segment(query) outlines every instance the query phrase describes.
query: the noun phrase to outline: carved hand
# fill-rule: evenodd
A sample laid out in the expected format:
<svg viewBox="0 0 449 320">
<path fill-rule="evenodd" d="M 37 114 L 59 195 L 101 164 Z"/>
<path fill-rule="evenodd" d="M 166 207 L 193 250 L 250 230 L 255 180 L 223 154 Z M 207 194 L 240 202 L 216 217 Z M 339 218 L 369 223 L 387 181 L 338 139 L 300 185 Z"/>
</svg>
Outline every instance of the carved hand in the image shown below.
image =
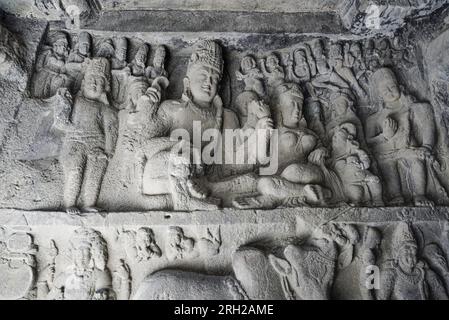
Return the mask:
<svg viewBox="0 0 449 320">
<path fill-rule="evenodd" d="M 161 100 L 161 94 L 160 90 L 157 89 L 153 87 L 151 87 L 147 89 L 146 94 L 150 100 L 153 104 L 158 104 Z"/>
<path fill-rule="evenodd" d="M 269 117 L 270 115 L 269 107 L 266 105 L 261 101 L 252 101 L 248 106 L 248 113 L 254 114 L 259 119 L 266 118 L 264 117 Z"/>
<path fill-rule="evenodd" d="M 56 94 L 64 100 L 68 105 L 72 106 L 73 104 L 73 97 L 69 90 L 66 88 L 59 88 L 56 93 Z"/>
<path fill-rule="evenodd" d="M 389 117 L 387 117 L 384 122 L 383 127 L 383 135 L 388 139 L 393 137 L 396 133 L 398 129 L 398 123 L 393 119 Z"/>
<path fill-rule="evenodd" d="M 414 150 L 419 158 L 424 160 L 429 158 L 431 156 L 432 152 L 428 148 L 424 147 L 419 147 Z"/>
<path fill-rule="evenodd" d="M 258 120 L 258 121 L 255 128 L 256 130 L 258 129 L 262 130 L 269 129 L 273 129 L 274 125 L 273 126 L 273 121 L 272 119 L 268 117 L 264 117 L 264 118 Z"/>
<path fill-rule="evenodd" d="M 320 148 L 320 149 L 315 150 L 311 153 L 310 154 L 308 158 L 309 162 L 311 163 L 319 166 L 324 165 L 325 159 L 327 155 L 327 151 L 323 148 Z"/>
</svg>

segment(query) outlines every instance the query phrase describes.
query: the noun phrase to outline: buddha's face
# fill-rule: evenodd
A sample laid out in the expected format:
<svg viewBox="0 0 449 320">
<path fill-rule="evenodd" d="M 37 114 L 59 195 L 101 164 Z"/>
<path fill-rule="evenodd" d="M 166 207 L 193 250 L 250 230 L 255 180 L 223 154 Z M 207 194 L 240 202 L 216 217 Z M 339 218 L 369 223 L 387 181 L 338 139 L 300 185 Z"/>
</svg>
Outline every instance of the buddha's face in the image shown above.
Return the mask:
<svg viewBox="0 0 449 320">
<path fill-rule="evenodd" d="M 417 249 L 416 245 L 409 243 L 407 243 L 402 246 L 399 250 L 398 255 L 399 263 L 403 266 L 411 269 L 415 267 L 418 261 L 417 256 Z"/>
<path fill-rule="evenodd" d="M 310 75 L 310 69 L 307 60 L 304 56 L 300 55 L 296 55 L 295 58 L 295 64 L 296 62 L 295 69 L 295 73 L 300 77 L 309 77 Z"/>
<path fill-rule="evenodd" d="M 127 57 L 127 45 L 126 41 L 122 41 L 116 50 L 116 58 L 120 60 L 121 61 L 125 61 Z"/>
<path fill-rule="evenodd" d="M 68 54 L 68 42 L 65 40 L 57 40 L 53 45 L 53 50 L 57 55 L 62 56 L 67 56 Z"/>
<path fill-rule="evenodd" d="M 159 67 L 163 67 L 165 62 L 165 50 L 163 49 L 159 49 L 156 53 L 153 62 L 154 66 Z"/>
<path fill-rule="evenodd" d="M 300 51 L 299 51 L 295 53 L 295 61 L 296 65 L 302 66 L 307 65 L 307 60 L 304 54 Z"/>
<path fill-rule="evenodd" d="M 267 59 L 266 63 L 267 67 L 269 70 L 273 70 L 279 67 L 279 59 L 274 55 L 270 55 Z"/>
<path fill-rule="evenodd" d="M 252 57 L 248 56 L 244 58 L 243 57 L 241 64 L 242 71 L 245 73 L 249 72 L 251 70 L 256 67 L 256 63 L 254 59 Z"/>
<path fill-rule="evenodd" d="M 220 73 L 215 69 L 207 66 L 199 65 L 193 65 L 190 69 L 187 76 L 191 93 L 194 101 L 201 103 L 211 103 L 217 94 L 219 81 L 220 81 Z"/>
<path fill-rule="evenodd" d="M 302 113 L 303 102 L 303 98 L 297 94 L 293 92 L 285 92 L 280 97 L 280 109 L 282 113 L 283 124 L 288 127 L 298 127 L 299 123 L 303 116 Z"/>
<path fill-rule="evenodd" d="M 389 103 L 397 101 L 401 96 L 401 94 L 397 81 L 390 76 L 385 76 L 378 84 L 378 92 L 381 96 L 382 100 L 387 103 Z"/>
<path fill-rule="evenodd" d="M 102 96 L 106 91 L 106 84 L 105 79 L 101 76 L 93 74 L 90 74 L 85 77 L 83 87 L 83 92 L 85 97 L 92 100 L 97 100 L 101 98 Z"/>
<path fill-rule="evenodd" d="M 145 50 L 143 49 L 139 49 L 135 57 L 135 60 L 137 64 L 141 65 L 145 65 L 146 63 L 147 58 L 147 54 Z"/>
<path fill-rule="evenodd" d="M 356 57 L 361 57 L 362 54 L 360 45 L 358 44 L 356 44 L 351 47 L 351 51 L 355 58 Z"/>
<path fill-rule="evenodd" d="M 315 58 L 319 59 L 324 55 L 322 43 L 319 41 L 318 41 L 314 43 L 313 47 L 313 51 Z"/>
<path fill-rule="evenodd" d="M 88 268 L 92 257 L 91 249 L 87 246 L 80 246 L 82 247 L 75 248 L 73 252 L 73 257 L 74 263 L 77 268 L 86 269 Z"/>
<path fill-rule="evenodd" d="M 87 56 L 89 54 L 90 50 L 90 43 L 88 41 L 84 41 L 79 44 L 79 51 L 82 55 Z"/>
<path fill-rule="evenodd" d="M 169 235 L 170 243 L 176 245 L 177 245 L 181 244 L 182 236 L 178 231 L 172 231 Z"/>
<path fill-rule="evenodd" d="M 139 230 L 137 233 L 136 238 L 136 242 L 142 246 L 143 247 L 147 247 L 151 245 L 151 237 L 149 233 L 145 230 Z"/>
</svg>

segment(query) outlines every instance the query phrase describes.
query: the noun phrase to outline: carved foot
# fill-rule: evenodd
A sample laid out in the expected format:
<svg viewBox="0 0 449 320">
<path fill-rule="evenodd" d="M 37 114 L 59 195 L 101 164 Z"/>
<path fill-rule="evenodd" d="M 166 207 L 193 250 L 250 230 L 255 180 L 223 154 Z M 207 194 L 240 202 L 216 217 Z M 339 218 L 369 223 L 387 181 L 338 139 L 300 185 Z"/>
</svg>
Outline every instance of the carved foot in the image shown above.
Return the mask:
<svg viewBox="0 0 449 320">
<path fill-rule="evenodd" d="M 196 182 L 192 180 L 188 180 L 187 183 L 188 190 L 189 192 L 194 198 L 199 199 L 206 199 L 207 195 L 208 195 L 208 191 L 199 184 Z"/>
<path fill-rule="evenodd" d="M 88 213 L 98 213 L 106 211 L 102 208 L 98 207 L 85 207 L 84 209 L 83 207 L 83 212 Z"/>
<path fill-rule="evenodd" d="M 329 190 L 318 185 L 306 185 L 304 188 L 304 198 L 306 203 L 307 201 L 307 204 L 314 205 L 326 205 L 327 203 L 327 199 L 331 198 L 332 194 L 333 193 Z"/>
<path fill-rule="evenodd" d="M 426 198 L 425 196 L 418 196 L 420 197 L 415 197 L 413 200 L 414 205 L 418 207 L 433 207 L 434 205 L 434 203 Z"/>
<path fill-rule="evenodd" d="M 64 210 L 69 214 L 73 215 L 77 215 L 81 214 L 81 210 L 79 208 L 72 206 L 73 207 L 69 207 Z"/>
<path fill-rule="evenodd" d="M 183 201 L 176 203 L 174 209 L 177 211 L 211 211 L 220 209 L 221 199 L 216 198 L 212 197 L 209 197 L 205 199 L 196 199 L 198 198 L 189 197 L 188 199 L 184 198 Z"/>
<path fill-rule="evenodd" d="M 396 197 L 391 200 L 390 200 L 388 204 L 391 206 L 400 206 L 404 204 L 404 202 L 405 202 L 403 197 Z"/>
</svg>

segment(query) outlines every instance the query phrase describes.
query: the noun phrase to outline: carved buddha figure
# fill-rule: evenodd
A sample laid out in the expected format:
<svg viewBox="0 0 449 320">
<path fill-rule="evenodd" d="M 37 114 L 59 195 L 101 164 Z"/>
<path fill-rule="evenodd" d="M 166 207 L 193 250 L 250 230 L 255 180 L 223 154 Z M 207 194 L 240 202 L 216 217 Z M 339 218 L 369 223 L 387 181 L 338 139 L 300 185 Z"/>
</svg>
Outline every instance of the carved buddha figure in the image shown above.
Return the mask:
<svg viewBox="0 0 449 320">
<path fill-rule="evenodd" d="M 315 60 L 313 56 L 310 48 L 308 44 L 303 44 L 296 49 L 289 57 L 287 61 L 287 67 L 288 77 L 290 81 L 295 82 L 306 83 L 310 81 L 317 73 Z"/>
<path fill-rule="evenodd" d="M 367 153 L 359 147 L 361 146 L 355 139 L 357 131 L 356 127 L 350 123 L 345 123 L 334 130 L 332 140 L 332 155 L 334 168 L 342 183 L 346 200 L 352 204 L 359 205 L 372 205 L 379 206 L 383 205 L 382 194 L 382 186 L 379 178 L 370 172 L 371 161 Z"/>
<path fill-rule="evenodd" d="M 267 82 L 268 88 L 272 91 L 279 85 L 285 82 L 285 73 L 284 68 L 280 65 L 280 60 L 276 53 L 272 52 L 267 58 L 262 60 L 261 67 L 264 75 Z"/>
<path fill-rule="evenodd" d="M 316 39 L 312 44 L 312 49 L 314 57 L 316 61 L 316 65 L 318 74 L 323 75 L 329 73 L 329 68 L 327 62 L 327 58 L 325 54 L 324 55 L 324 50 L 322 42 L 320 39 Z"/>
<path fill-rule="evenodd" d="M 154 238 L 154 234 L 152 230 L 144 227 L 137 230 L 136 235 L 136 257 L 138 261 L 142 261 L 147 260 L 154 257 L 161 257 L 162 253 Z"/>
<path fill-rule="evenodd" d="M 100 57 L 104 58 L 111 59 L 114 57 L 115 51 L 115 47 L 113 42 L 112 39 L 108 38 L 101 40 L 98 46 L 98 51 L 97 49 L 96 57 Z"/>
<path fill-rule="evenodd" d="M 100 209 L 95 207 L 103 176 L 107 166 L 108 159 L 112 154 L 115 148 L 117 124 L 115 111 L 110 106 L 107 95 L 110 89 L 110 69 L 109 61 L 104 58 L 94 58 L 87 66 L 81 89 L 76 98 L 70 115 L 68 115 L 68 124 L 65 129 L 65 134 L 60 159 L 64 174 L 64 204 L 67 212 L 75 214 L 80 212 L 77 204 L 80 199 L 85 212 L 96 212 Z"/>
<path fill-rule="evenodd" d="M 194 239 L 185 236 L 183 229 L 179 227 L 173 226 L 169 228 L 167 236 L 168 240 L 166 247 L 166 254 L 168 259 L 171 260 L 182 259 L 186 258 L 195 254 L 194 249 L 195 243 Z"/>
<path fill-rule="evenodd" d="M 68 62 L 83 63 L 86 58 L 90 58 L 91 56 L 91 50 L 92 42 L 91 35 L 87 32 L 81 32 L 79 35 L 78 42 L 73 52 L 71 52 L 68 58 Z"/>
<path fill-rule="evenodd" d="M 305 52 L 301 50 L 297 50 L 294 54 L 295 67 L 294 70 L 295 74 L 299 79 L 302 82 L 306 81 L 310 81 L 311 76 L 310 69 L 309 65 L 308 64 L 307 56 Z"/>
<path fill-rule="evenodd" d="M 77 229 L 70 240 L 72 264 L 63 272 L 56 276 L 53 286 L 48 295 L 47 299 L 80 300 L 102 300 L 113 299 L 115 295 L 112 289 L 112 280 L 111 275 L 106 265 L 108 260 L 107 245 L 105 241 L 97 231 L 90 229 Z"/>
<path fill-rule="evenodd" d="M 328 111 L 326 124 L 327 138 L 331 139 L 338 127 L 344 123 L 351 123 L 356 127 L 357 131 L 357 141 L 364 142 L 364 132 L 362 124 L 360 120 L 355 111 L 354 104 L 355 98 L 352 93 L 348 90 L 339 90 L 331 93 L 329 101 L 329 106 L 330 110 Z"/>
<path fill-rule="evenodd" d="M 165 69 L 166 51 L 165 47 L 163 45 L 159 45 L 155 50 L 155 54 L 153 60 L 153 65 L 148 67 L 147 66 L 145 73 L 147 78 L 154 79 L 158 77 L 168 77 L 168 73 Z"/>
<path fill-rule="evenodd" d="M 123 37 L 122 37 L 117 40 L 117 45 L 115 49 L 115 55 L 111 62 L 112 64 L 112 69 L 116 70 L 120 70 L 126 67 L 127 65 L 128 44 L 128 42 L 127 38 Z"/>
<path fill-rule="evenodd" d="M 51 46 L 42 52 L 38 57 L 36 64 L 36 72 L 33 81 L 33 97 L 46 98 L 53 96 L 59 88 L 70 88 L 73 80 L 71 76 L 67 74 L 66 63 L 69 53 L 69 42 L 66 34 L 62 32 L 57 31 L 49 34 L 49 41 Z"/>
<path fill-rule="evenodd" d="M 252 56 L 248 55 L 243 57 L 241 61 L 241 66 L 239 71 L 236 71 L 236 77 L 238 81 L 243 81 L 245 86 L 244 91 L 237 96 L 235 103 L 235 105 L 240 122 L 240 126 L 244 127 L 248 121 L 248 117 L 251 112 L 249 106 L 253 101 L 258 101 L 265 96 L 265 90 L 263 82 L 263 75 L 258 67 L 255 59 Z"/>
<path fill-rule="evenodd" d="M 202 124 L 198 131 L 202 133 L 208 129 L 215 129 L 220 132 L 225 129 L 240 129 L 238 118 L 232 111 L 223 107 L 221 98 L 218 94 L 218 87 L 223 71 L 223 62 L 221 54 L 221 47 L 213 41 L 202 41 L 197 46 L 190 59 L 184 83 L 184 92 L 181 100 L 165 100 L 156 111 L 152 124 L 159 130 L 154 139 L 149 140 L 146 149 L 151 152 L 146 155 L 147 162 L 143 179 L 143 192 L 148 195 L 172 195 L 174 209 L 180 210 L 217 209 L 217 199 L 207 198 L 207 192 L 196 183 L 192 171 L 198 164 L 193 165 L 192 159 L 182 159 L 172 151 L 174 146 L 179 146 L 177 141 L 171 140 L 169 136 L 176 130 L 176 134 L 182 131 L 184 138 L 182 142 L 198 154 L 203 146 L 192 147 L 190 142 L 193 136 L 194 126 Z M 171 169 L 175 171 L 166 171 Z"/>
<path fill-rule="evenodd" d="M 350 47 L 349 52 L 347 56 L 351 61 L 347 61 L 347 66 L 353 69 L 356 79 L 361 80 L 365 78 L 366 77 L 364 77 L 367 71 L 367 68 L 365 63 L 361 46 L 361 44 L 357 42 L 350 44 Z"/>
<path fill-rule="evenodd" d="M 393 299 L 394 300 L 409 300 L 448 299 L 444 286 L 439 276 L 427 266 L 425 262 L 418 257 L 418 247 L 410 225 L 402 221 L 397 227 L 393 235 L 393 249 L 394 259 L 386 263 L 381 273 L 381 279 L 380 288 L 378 296 L 379 300 Z"/>
<path fill-rule="evenodd" d="M 298 85 L 289 83 L 278 87 L 276 91 L 275 127 L 278 131 L 278 140 L 274 142 L 278 147 L 278 171 L 275 176 L 259 177 L 257 189 L 260 194 L 254 197 L 246 197 L 238 198 L 234 201 L 234 205 L 240 208 L 251 208 L 274 207 L 281 205 L 311 205 L 324 204 L 325 200 L 329 195 L 328 191 L 321 186 L 325 180 L 320 166 L 323 166 L 327 151 L 321 145 L 318 136 L 307 128 L 307 123 L 303 116 L 303 95 Z"/>
<path fill-rule="evenodd" d="M 145 71 L 147 67 L 147 63 L 149 48 L 147 44 L 142 44 L 139 48 L 133 60 L 129 65 L 129 67 L 133 76 L 143 76 L 145 75 Z"/>
<path fill-rule="evenodd" d="M 371 84 L 372 94 L 379 99 L 379 110 L 373 115 L 367 119 L 366 130 L 366 138 L 376 158 L 385 186 L 386 195 L 390 204 L 395 205 L 404 203 L 404 198 L 410 199 L 415 206 L 427 206 L 433 204 L 427 197 L 428 184 L 432 176 L 434 184 L 436 179 L 431 166 L 433 161 L 432 150 L 435 145 L 435 123 L 431 106 L 426 103 L 415 103 L 412 98 L 404 94 L 400 89 L 394 73 L 390 69 L 384 68 L 375 72 L 371 78 Z"/>
<path fill-rule="evenodd" d="M 251 91 L 257 94 L 260 98 L 264 96 L 265 92 L 262 80 L 263 76 L 262 72 L 258 68 L 256 61 L 252 56 L 249 55 L 242 58 L 240 71 L 236 72 L 237 79 L 244 82 L 245 86 L 244 91 Z"/>
</svg>

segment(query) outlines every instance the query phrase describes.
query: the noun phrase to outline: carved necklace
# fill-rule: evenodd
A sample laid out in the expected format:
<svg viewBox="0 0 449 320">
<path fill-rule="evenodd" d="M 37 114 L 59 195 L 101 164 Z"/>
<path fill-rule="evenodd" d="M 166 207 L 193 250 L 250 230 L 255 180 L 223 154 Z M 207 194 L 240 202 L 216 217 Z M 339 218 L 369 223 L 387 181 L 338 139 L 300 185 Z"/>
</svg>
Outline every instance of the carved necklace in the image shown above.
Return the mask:
<svg viewBox="0 0 449 320">
<path fill-rule="evenodd" d="M 399 265 L 397 265 L 398 276 L 403 280 L 411 284 L 416 285 L 424 280 L 424 272 L 421 268 L 417 266 L 412 274 L 408 274 L 403 271 Z"/>
</svg>

